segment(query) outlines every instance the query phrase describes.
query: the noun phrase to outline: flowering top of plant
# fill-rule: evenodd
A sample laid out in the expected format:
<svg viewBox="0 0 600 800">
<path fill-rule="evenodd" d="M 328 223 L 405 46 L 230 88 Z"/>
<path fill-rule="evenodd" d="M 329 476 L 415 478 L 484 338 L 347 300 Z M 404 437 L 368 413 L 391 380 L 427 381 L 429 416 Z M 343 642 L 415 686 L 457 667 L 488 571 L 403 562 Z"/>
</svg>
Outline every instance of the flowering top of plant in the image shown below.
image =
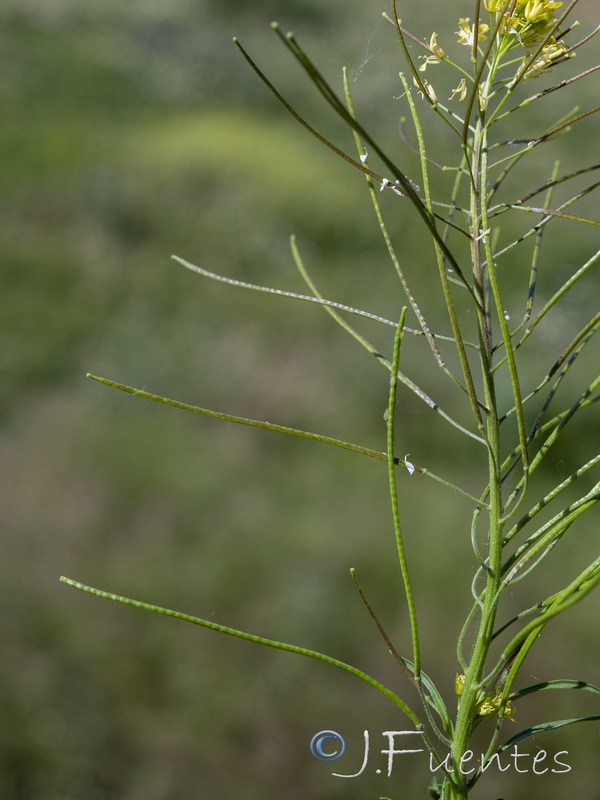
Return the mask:
<svg viewBox="0 0 600 800">
<path fill-rule="evenodd" d="M 573 56 L 563 41 L 566 31 L 558 32 L 560 21 L 556 19 L 556 10 L 564 4 L 555 0 L 515 0 L 511 3 L 506 0 L 484 0 L 485 9 L 490 13 L 490 25 L 480 20 L 476 26 L 469 17 L 458 18 L 457 42 L 472 50 L 476 48 L 481 53 L 480 44 L 488 42 L 486 53 L 490 69 L 494 72 L 501 66 L 505 55 L 516 48 L 523 48 L 527 51 L 512 80 L 507 78 L 505 82 L 510 88 L 517 81 L 538 77 L 543 73 L 551 72 L 562 60 Z M 452 63 L 438 42 L 438 35 L 435 31 L 427 42 L 420 42 L 430 54 L 419 57 L 424 61 L 418 69 L 423 73 L 429 65 L 436 65 L 444 61 Z M 417 83 L 422 93 L 427 95 L 432 102 L 437 103 L 435 92 L 429 82 L 422 80 Z M 467 85 L 463 77 L 458 86 L 452 92 L 450 100 L 457 95 L 462 102 L 467 96 Z M 490 35 L 494 45 L 487 40 Z"/>
<path fill-rule="evenodd" d="M 502 54 L 516 47 L 521 46 L 531 51 L 542 45 L 541 55 L 536 61 L 525 68 L 523 77 L 526 79 L 539 76 L 543 71 L 549 71 L 556 61 L 567 56 L 567 49 L 563 42 L 555 37 L 557 23 L 554 12 L 564 3 L 551 0 L 518 0 L 507 7 L 507 3 L 496 0 L 483 0 L 487 10 L 501 16 L 499 31 L 501 35 L 499 49 Z"/>
<path fill-rule="evenodd" d="M 525 3 L 517 4 L 512 14 L 504 14 L 501 31 L 505 35 L 514 36 L 519 43 L 527 47 L 533 47 L 543 40 L 551 31 L 555 23 L 554 10 L 563 3 L 557 2 L 552 3 L 529 0 Z"/>
</svg>

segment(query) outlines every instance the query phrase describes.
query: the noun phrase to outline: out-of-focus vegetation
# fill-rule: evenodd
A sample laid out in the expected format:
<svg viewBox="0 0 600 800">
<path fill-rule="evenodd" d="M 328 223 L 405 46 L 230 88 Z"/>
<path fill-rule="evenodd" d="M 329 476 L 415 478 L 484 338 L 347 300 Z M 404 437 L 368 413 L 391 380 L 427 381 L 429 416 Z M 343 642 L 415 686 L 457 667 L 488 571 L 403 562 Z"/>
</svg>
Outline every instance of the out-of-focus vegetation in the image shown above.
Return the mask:
<svg viewBox="0 0 600 800">
<path fill-rule="evenodd" d="M 427 763 L 398 762 L 395 778 L 337 779 L 308 753 L 310 737 L 326 727 L 344 733 L 358 770 L 365 727 L 379 750 L 381 731 L 408 725 L 366 687 L 325 667 L 79 595 L 58 584 L 59 575 L 328 652 L 394 684 L 396 668 L 357 598 L 347 571 L 353 566 L 401 649 L 407 633 L 387 501 L 385 466 L 347 453 L 156 407 L 84 381 L 87 370 L 192 403 L 318 431 L 384 449 L 387 376 L 321 310 L 206 282 L 169 261 L 172 252 L 234 277 L 303 291 L 288 251 L 291 232 L 325 295 L 397 318 L 399 297 L 361 177 L 296 126 L 244 65 L 230 40 L 236 33 L 292 101 L 348 150 L 352 138 L 332 121 L 268 30 L 274 16 L 295 31 L 333 80 L 349 65 L 358 115 L 409 165 L 416 160 L 398 136 L 401 53 L 380 8 L 357 0 L 117 2 L 5 0 L 0 15 L 0 102 L 2 291 L 0 295 L 0 445 L 3 552 L 1 562 L 0 797 L 12 800 L 196 800 L 211 799 L 415 797 Z M 467 510 L 457 497 L 415 478 L 401 489 L 410 559 L 419 564 L 416 600 L 426 621 L 425 668 L 452 689 L 452 644 L 470 600 L 471 558 Z M 531 746 L 571 751 L 572 773 L 547 777 L 502 775 L 511 799 L 593 797 L 596 785 L 597 731 L 568 729 Z M 530 664 L 531 675 L 597 679 L 598 642 L 588 638 L 593 599 L 559 622 Z M 403 449 L 438 472 L 471 471 L 470 458 L 411 396 L 401 395 Z M 598 303 L 587 283 L 546 327 L 546 341 L 531 352 L 531 387 L 570 337 L 572 315 L 585 315 Z M 532 189 L 545 180 L 557 156 L 567 169 L 588 165 L 599 134 L 594 117 L 541 151 Z M 593 234 L 558 225 L 547 245 L 554 274 L 542 273 L 546 298 L 591 248 Z M 433 259 L 394 197 L 384 199 L 406 263 L 415 264 L 415 291 L 426 291 Z M 421 36 L 452 27 L 460 5 L 431 2 L 407 10 L 405 24 Z M 555 451 L 555 477 L 566 476 L 589 435 L 585 417 Z M 587 698 L 546 699 L 549 720 L 586 711 Z M 575 104 L 557 93 L 548 100 L 548 118 L 528 118 L 527 137 Z M 593 106 L 595 78 L 577 84 L 578 104 Z M 575 572 L 579 555 L 565 549 L 552 568 Z M 409 341 L 407 370 L 417 368 L 425 350 Z M 553 592 L 551 566 L 539 574 L 541 597 Z M 528 264 L 514 263 L 515 293 L 525 285 Z M 590 28 L 594 3 L 581 4 L 582 32 Z M 521 723 L 540 721 L 535 708 L 523 706 Z M 581 526 L 581 542 L 595 536 L 590 522 Z"/>
</svg>

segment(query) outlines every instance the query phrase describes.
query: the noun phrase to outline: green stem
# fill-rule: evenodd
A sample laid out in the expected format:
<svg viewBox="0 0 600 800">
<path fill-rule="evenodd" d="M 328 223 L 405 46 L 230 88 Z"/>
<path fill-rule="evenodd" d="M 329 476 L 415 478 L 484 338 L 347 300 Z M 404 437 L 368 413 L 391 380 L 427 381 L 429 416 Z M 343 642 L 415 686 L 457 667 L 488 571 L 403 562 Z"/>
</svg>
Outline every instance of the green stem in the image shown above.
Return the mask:
<svg viewBox="0 0 600 800">
<path fill-rule="evenodd" d="M 471 189 L 471 252 L 474 274 L 474 281 L 479 303 L 477 308 L 480 337 L 480 359 L 487 411 L 486 422 L 486 436 L 488 447 L 489 498 L 489 544 L 484 595 L 481 607 L 481 618 L 472 654 L 465 675 L 464 683 L 458 705 L 454 739 L 451 751 L 453 767 L 459 775 L 461 760 L 466 751 L 477 716 L 477 706 L 482 685 L 482 678 L 494 628 L 501 576 L 502 532 L 502 508 L 500 462 L 499 425 L 491 358 L 492 348 L 492 338 L 484 290 L 484 265 L 481 258 L 482 203 L 486 201 L 487 163 L 483 157 L 486 140 L 484 119 L 486 104 L 492 81 L 491 73 L 481 88 L 480 101 L 481 112 L 475 129 L 471 151 L 472 182 Z M 467 798 L 469 790 L 467 780 L 463 776 L 456 798 Z"/>
</svg>

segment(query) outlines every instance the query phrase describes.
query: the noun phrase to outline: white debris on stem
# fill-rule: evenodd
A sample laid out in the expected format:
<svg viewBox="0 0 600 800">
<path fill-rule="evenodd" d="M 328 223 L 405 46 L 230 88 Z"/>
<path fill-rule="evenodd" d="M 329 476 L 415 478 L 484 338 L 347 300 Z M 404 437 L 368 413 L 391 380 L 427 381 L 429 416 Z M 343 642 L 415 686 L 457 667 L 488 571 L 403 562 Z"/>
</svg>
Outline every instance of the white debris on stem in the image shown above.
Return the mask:
<svg viewBox="0 0 600 800">
<path fill-rule="evenodd" d="M 398 181 L 395 182 L 395 183 L 386 178 L 383 178 L 380 188 L 380 192 L 384 190 L 388 186 L 398 195 L 403 197 L 406 195 L 400 189 L 397 185 Z"/>
</svg>

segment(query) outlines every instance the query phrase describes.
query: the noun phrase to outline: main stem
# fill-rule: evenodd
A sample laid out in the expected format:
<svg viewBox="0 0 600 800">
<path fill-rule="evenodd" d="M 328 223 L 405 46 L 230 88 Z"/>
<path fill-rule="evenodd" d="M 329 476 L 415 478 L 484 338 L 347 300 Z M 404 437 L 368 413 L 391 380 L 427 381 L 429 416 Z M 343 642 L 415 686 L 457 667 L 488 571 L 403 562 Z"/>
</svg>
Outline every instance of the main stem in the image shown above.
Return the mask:
<svg viewBox="0 0 600 800">
<path fill-rule="evenodd" d="M 501 575 L 502 531 L 502 505 L 500 473 L 499 420 L 497 410 L 495 385 L 492 367 L 492 337 L 489 311 L 486 307 L 484 265 L 481 253 L 481 237 L 488 235 L 481 230 L 482 204 L 487 202 L 487 160 L 482 158 L 487 146 L 485 111 L 491 85 L 493 69 L 481 88 L 479 117 L 473 134 L 471 156 L 471 198 L 470 213 L 471 253 L 475 288 L 481 307 L 478 311 L 481 368 L 487 412 L 485 421 L 486 439 L 488 448 L 489 500 L 489 546 L 487 564 L 487 578 L 478 632 L 466 674 L 458 706 L 454 737 L 451 750 L 452 764 L 455 774 L 455 787 L 449 787 L 453 800 L 467 800 L 469 792 L 467 777 L 461 774 L 461 764 L 468 747 L 479 705 L 485 664 L 489 649 L 496 615 Z"/>
</svg>

